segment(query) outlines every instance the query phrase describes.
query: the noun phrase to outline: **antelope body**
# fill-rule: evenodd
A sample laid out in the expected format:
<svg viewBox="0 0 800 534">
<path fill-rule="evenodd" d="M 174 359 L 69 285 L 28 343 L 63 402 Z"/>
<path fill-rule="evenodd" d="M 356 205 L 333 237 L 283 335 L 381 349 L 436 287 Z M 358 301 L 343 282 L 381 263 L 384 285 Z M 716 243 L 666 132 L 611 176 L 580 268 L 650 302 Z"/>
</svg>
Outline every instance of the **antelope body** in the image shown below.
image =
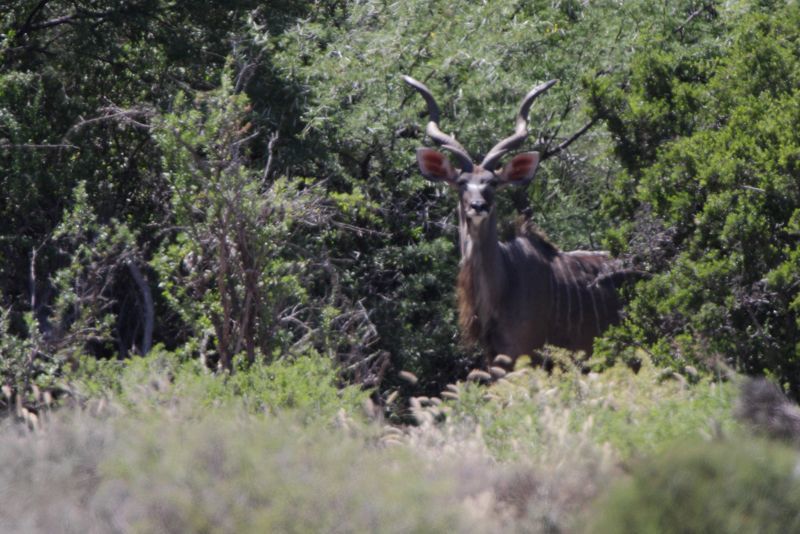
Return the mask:
<svg viewBox="0 0 800 534">
<path fill-rule="evenodd" d="M 501 169 L 497 168 L 501 157 L 521 144 L 527 136 L 527 119 L 532 100 L 555 84 L 553 80 L 536 87 L 522 100 L 514 134 L 498 143 L 479 164 L 475 164 L 465 149 L 452 137 L 442 133 L 438 126 L 439 110 L 431 93 L 425 85 L 407 76 L 403 79 L 425 98 L 430 116 L 426 131 L 430 137 L 459 160 L 457 169 L 442 152 L 428 148 L 417 148 L 417 160 L 422 175 L 431 180 L 448 183 L 459 194 L 459 225 L 461 260 L 457 284 L 460 327 L 465 340 L 482 343 L 490 358 L 504 353 L 514 360 L 521 355 L 529 355 L 547 343 L 574 351 L 592 352 L 593 340 L 610 325 L 619 321 L 620 304 L 615 287 L 629 275 L 604 253 L 583 251 L 562 252 L 535 231 L 528 231 L 508 242 L 498 243 L 495 202 L 496 191 L 510 185 L 526 185 L 533 179 L 540 160 L 539 152 L 527 152 L 516 155 Z"/>
</svg>

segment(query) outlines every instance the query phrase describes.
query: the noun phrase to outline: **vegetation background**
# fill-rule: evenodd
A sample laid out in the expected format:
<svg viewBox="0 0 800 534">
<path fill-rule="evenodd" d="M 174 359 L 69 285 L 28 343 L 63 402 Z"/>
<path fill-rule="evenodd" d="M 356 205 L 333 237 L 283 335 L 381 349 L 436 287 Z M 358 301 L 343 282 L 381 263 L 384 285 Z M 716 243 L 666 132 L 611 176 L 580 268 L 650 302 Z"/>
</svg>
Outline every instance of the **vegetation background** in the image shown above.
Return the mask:
<svg viewBox="0 0 800 534">
<path fill-rule="evenodd" d="M 797 400 L 800 392 L 800 7 L 792 1 L 520 1 L 237 1 L 219 2 L 10 0 L 0 16 L 0 408 L 6 413 L 0 447 L 0 524 L 7 530 L 52 531 L 410 531 L 482 531 L 639 530 L 791 530 L 800 496 L 788 448 L 754 439 L 731 415 L 740 374 L 765 375 Z M 553 153 L 528 189 L 504 194 L 501 234 L 511 236 L 516 215 L 531 217 L 561 248 L 605 248 L 653 276 L 632 289 L 625 321 L 598 341 L 590 362 L 553 350 L 554 373 L 522 368 L 489 388 L 463 382 L 478 352 L 458 342 L 453 291 L 457 260 L 453 197 L 417 175 L 413 150 L 424 141 L 425 105 L 399 78 L 407 73 L 430 86 L 443 108 L 442 126 L 478 155 L 510 132 L 517 103 L 527 90 L 546 78 L 560 81 L 532 110 L 530 148 Z M 556 147 L 587 126 L 586 132 L 562 151 Z"/>
</svg>

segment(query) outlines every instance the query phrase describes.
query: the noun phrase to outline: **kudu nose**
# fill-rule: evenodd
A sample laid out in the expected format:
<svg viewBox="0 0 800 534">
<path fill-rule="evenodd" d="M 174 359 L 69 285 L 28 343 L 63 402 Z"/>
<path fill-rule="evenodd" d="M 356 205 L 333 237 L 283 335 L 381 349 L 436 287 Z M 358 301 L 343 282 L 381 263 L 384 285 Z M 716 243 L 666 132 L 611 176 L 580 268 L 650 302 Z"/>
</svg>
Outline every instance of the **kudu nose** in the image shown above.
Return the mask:
<svg viewBox="0 0 800 534">
<path fill-rule="evenodd" d="M 471 209 L 478 213 L 483 212 L 488 212 L 489 208 L 488 204 L 484 201 L 471 201 L 470 204 Z"/>
</svg>

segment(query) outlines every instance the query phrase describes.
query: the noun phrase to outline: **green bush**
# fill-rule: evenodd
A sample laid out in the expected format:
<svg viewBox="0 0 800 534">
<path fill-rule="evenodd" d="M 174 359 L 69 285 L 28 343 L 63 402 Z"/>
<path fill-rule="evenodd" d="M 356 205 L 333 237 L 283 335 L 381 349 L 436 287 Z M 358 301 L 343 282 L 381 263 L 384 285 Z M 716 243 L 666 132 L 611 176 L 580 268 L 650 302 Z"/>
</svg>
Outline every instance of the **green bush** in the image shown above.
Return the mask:
<svg viewBox="0 0 800 534">
<path fill-rule="evenodd" d="M 112 399 L 130 411 L 148 413 L 179 405 L 191 411 L 201 413 L 225 407 L 251 414 L 277 414 L 288 411 L 310 422 L 330 419 L 342 410 L 349 414 L 360 414 L 369 392 L 358 386 L 342 384 L 340 371 L 331 359 L 312 352 L 305 355 L 277 360 L 269 364 L 259 361 L 249 364 L 240 356 L 234 373 L 214 373 L 199 361 L 179 352 L 169 352 L 159 345 L 147 357 L 134 357 L 124 361 L 99 361 L 86 357 L 78 369 L 68 374 L 66 379 L 73 396 L 85 403 L 103 399 Z"/>
<path fill-rule="evenodd" d="M 31 297 L 32 310 L 22 315 L 26 329 L 12 328 L 12 309 L 0 311 L 0 381 L 26 402 L 36 404 L 37 400 L 29 399 L 33 386 L 52 390 L 68 368 L 75 368 L 86 354 L 105 357 L 116 352 L 120 345 L 144 346 L 151 341 L 143 335 L 129 337 L 123 341 L 114 333 L 115 321 L 113 290 L 116 284 L 141 262 L 136 244 L 136 235 L 124 224 L 112 218 L 107 224 L 100 223 L 88 199 L 85 182 L 79 182 L 74 191 L 71 209 L 65 210 L 61 220 L 44 244 L 57 250 L 61 265 L 44 283 L 54 290 L 55 296 L 46 313 L 41 313 L 35 292 Z M 31 283 L 36 286 L 37 252 L 35 248 L 31 258 Z M 127 352 L 127 346 L 120 351 Z"/>
<path fill-rule="evenodd" d="M 597 116 L 605 119 L 617 139 L 617 151 L 626 167 L 602 201 L 607 214 L 623 222 L 609 237 L 609 245 L 655 275 L 639 287 L 628 309 L 628 320 L 611 334 L 610 353 L 646 346 L 657 363 L 679 370 L 688 365 L 710 368 L 719 357 L 747 372 L 771 374 L 796 395 L 800 394 L 800 313 L 800 251 L 798 247 L 800 139 L 796 125 L 800 119 L 800 51 L 800 6 L 775 2 L 770 8 L 750 7 L 743 12 L 724 11 L 700 17 L 679 33 L 667 28 L 648 33 L 619 87 L 607 80 L 590 84 Z M 729 37 L 723 40 L 714 37 L 723 33 Z"/>
<path fill-rule="evenodd" d="M 669 452 L 641 461 L 634 469 L 629 479 L 616 485 L 607 497 L 599 501 L 592 509 L 589 532 L 601 533 L 746 532 L 775 533 L 794 532 L 800 529 L 800 482 L 797 477 L 797 452 L 769 442 L 740 440 L 708 443 L 676 443 Z"/>
<path fill-rule="evenodd" d="M 154 136 L 163 153 L 166 182 L 169 186 L 172 221 L 180 230 L 163 241 L 152 262 L 165 300 L 183 324 L 179 331 L 183 340 L 194 338 L 198 355 L 208 363 L 230 371 L 234 355 L 244 351 L 250 363 L 259 356 L 268 360 L 286 351 L 296 341 L 315 327 L 309 323 L 309 259 L 314 252 L 313 235 L 302 229 L 320 225 L 326 218 L 317 193 L 305 180 L 269 179 L 258 170 L 248 167 L 245 155 L 251 138 L 248 116 L 249 104 L 245 95 L 234 91 L 232 73 L 224 72 L 222 86 L 218 90 L 197 94 L 193 102 L 183 93 L 175 97 L 174 112 L 155 119 Z"/>
<path fill-rule="evenodd" d="M 719 383 L 705 379 L 691 386 L 684 377 L 667 373 L 653 366 L 645 355 L 639 354 L 643 364 L 638 374 L 632 374 L 625 365 L 619 364 L 600 373 L 583 374 L 577 366 L 566 370 L 557 369 L 551 375 L 542 370 L 525 369 L 487 388 L 468 383 L 461 387 L 458 400 L 453 402 L 449 417 L 455 422 L 480 425 L 487 447 L 498 459 L 509 460 L 531 457 L 541 460 L 553 455 L 560 464 L 564 455 L 581 454 L 570 452 L 606 444 L 617 458 L 630 459 L 656 452 L 676 441 L 735 432 L 739 426 L 733 421 L 732 410 L 736 389 L 731 383 Z M 569 444 L 559 443 L 559 439 L 565 439 Z"/>
<path fill-rule="evenodd" d="M 4 503 L 0 515 L 0 528 L 5 532 L 212 532 L 444 532 L 458 527 L 458 502 L 450 498 L 453 479 L 420 472 L 412 456 L 402 449 L 379 450 L 348 434 L 345 429 L 303 426 L 287 414 L 279 418 L 251 416 L 223 409 L 202 417 L 186 417 L 171 409 L 145 416 L 96 418 L 87 414 L 65 411 L 54 416 L 39 436 L 5 426 L 0 441 L 0 490 Z"/>
</svg>

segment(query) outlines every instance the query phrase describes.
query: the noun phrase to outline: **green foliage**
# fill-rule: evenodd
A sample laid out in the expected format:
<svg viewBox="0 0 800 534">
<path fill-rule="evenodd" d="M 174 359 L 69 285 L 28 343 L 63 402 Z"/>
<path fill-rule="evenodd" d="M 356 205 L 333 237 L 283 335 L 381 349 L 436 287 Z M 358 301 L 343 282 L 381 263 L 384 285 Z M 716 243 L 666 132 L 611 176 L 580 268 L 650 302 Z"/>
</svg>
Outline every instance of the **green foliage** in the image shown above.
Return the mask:
<svg viewBox="0 0 800 534">
<path fill-rule="evenodd" d="M 67 260 L 51 236 L 66 210 L 71 209 L 71 193 L 82 182 L 88 203 L 99 225 L 110 225 L 110 230 L 126 227 L 134 235 L 142 255 L 148 257 L 170 233 L 163 231 L 173 218 L 159 144 L 154 139 L 151 119 L 171 106 L 180 88 L 189 93 L 214 88 L 221 78 L 227 56 L 235 55 L 238 91 L 255 75 L 262 89 L 274 90 L 275 79 L 266 80 L 259 58 L 246 57 L 247 41 L 234 34 L 248 21 L 255 23 L 267 18 L 263 28 L 276 34 L 313 6 L 303 2 L 272 2 L 268 17 L 250 0 L 207 4 L 183 3 L 179 5 L 158 0 L 79 2 L 18 0 L 5 3 L 0 23 L 0 237 L 0 301 L 9 311 L 8 326 L 14 335 L 28 336 L 24 316 L 29 310 L 41 324 L 62 290 L 49 281 Z M 134 349 L 145 350 L 138 338 L 141 328 L 134 318 L 141 315 L 139 280 L 146 284 L 152 272 L 142 272 L 136 284 L 130 279 L 119 280 L 103 294 L 113 309 L 113 338 L 122 357 Z M 156 294 L 154 335 L 157 340 L 174 342 L 185 330 Z M 272 125 L 278 120 L 266 109 L 256 118 Z M 106 355 L 105 333 L 101 349 L 91 348 L 92 355 Z M 263 151 L 251 156 L 255 161 L 264 156 Z M 32 281 L 29 275 L 35 268 L 37 279 Z"/>
<path fill-rule="evenodd" d="M 242 360 L 235 373 L 213 374 L 199 361 L 156 347 L 148 357 L 133 358 L 120 365 L 112 364 L 116 371 L 113 381 L 107 381 L 98 388 L 96 371 L 73 384 L 80 391 L 96 390 L 93 396 L 103 395 L 116 398 L 134 411 L 147 411 L 171 405 L 177 399 L 187 399 L 186 406 L 201 413 L 211 409 L 225 407 L 255 414 L 266 413 L 277 415 L 289 412 L 310 421 L 329 420 L 341 410 L 354 414 L 359 412 L 368 394 L 357 386 L 341 386 L 339 372 L 331 360 L 312 353 L 289 360 L 280 360 L 267 364 L 259 362 L 247 366 Z"/>
<path fill-rule="evenodd" d="M 577 519 L 618 473 L 620 453 L 627 460 L 689 440 L 708 427 L 707 418 L 727 415 L 729 406 L 691 401 L 679 409 L 659 408 L 658 399 L 702 400 L 708 397 L 707 385 L 683 389 L 675 382 L 656 382 L 654 371 L 646 365 L 638 376 L 620 369 L 601 375 L 584 376 L 577 372 L 555 377 L 529 368 L 490 388 L 459 384 L 459 401 L 443 404 L 447 417 L 418 427 L 390 428 L 364 424 L 361 405 L 366 394 L 355 387 L 337 389 L 337 373 L 330 361 L 313 356 L 241 368 L 233 375 L 211 373 L 196 360 L 156 347 L 148 357 L 105 363 L 86 379 L 106 377 L 84 409 L 74 407 L 42 412 L 35 433 L 6 420 L 0 433 L 0 487 L 7 505 L 0 509 L 0 529 L 12 531 L 106 530 L 124 525 L 126 530 L 193 532 L 210 530 L 228 532 L 340 529 L 363 531 L 532 532 L 575 529 Z M 615 426 L 611 434 L 640 434 L 633 454 L 618 449 L 599 416 L 617 409 L 628 424 Z M 640 416 L 656 411 L 667 433 L 644 432 Z M 82 392 L 86 383 L 72 382 L 69 387 Z"/>
<path fill-rule="evenodd" d="M 314 349 L 345 364 L 351 379 L 374 385 L 402 368 L 416 372 L 428 392 L 466 370 L 477 352 L 457 342 L 453 287 L 457 262 L 452 198 L 417 175 L 413 162 L 414 148 L 423 142 L 424 104 L 398 77 L 403 72 L 422 79 L 434 90 L 443 109 L 442 123 L 478 156 L 510 131 L 517 102 L 527 89 L 546 78 L 561 80 L 533 109 L 530 148 L 551 151 L 592 119 L 606 118 L 612 137 L 596 121 L 583 137 L 545 162 L 533 187 L 503 194 L 501 221 L 525 211 L 563 247 L 594 248 L 611 221 L 628 217 L 639 204 L 633 193 L 642 177 L 630 166 L 651 163 L 663 141 L 700 130 L 712 120 L 703 87 L 723 57 L 734 11 L 683 0 L 654 5 L 649 2 L 474 3 L 431 2 L 272 3 L 268 11 L 247 0 L 190 11 L 156 0 L 130 2 L 12 2 L 2 21 L 0 93 L 0 221 L 0 277 L 10 333 L 30 337 L 24 314 L 31 312 L 41 334 L 51 312 L 69 305 L 68 281 L 88 278 L 69 257 L 115 273 L 100 300 L 76 308 L 57 328 L 74 327 L 97 338 L 62 347 L 70 357 L 128 355 L 158 342 L 227 369 L 242 352 L 249 362 Z M 94 242 L 148 267 L 121 277 L 110 256 L 92 257 L 85 248 L 65 253 L 51 236 L 75 201 L 64 201 L 80 183 L 96 225 L 112 233 Z M 751 84 L 779 88 L 793 77 L 789 47 L 767 46 L 741 33 L 742 53 L 769 64 Z M 651 193 L 682 201 L 657 207 L 677 220 L 693 197 L 669 190 Z M 633 59 L 629 85 L 622 84 L 631 53 L 658 34 L 662 45 Z M 725 234 L 726 241 L 750 238 L 769 225 L 729 220 L 729 228 L 752 227 L 746 235 Z M 776 291 L 794 284 L 790 262 L 770 276 Z M 618 167 L 607 147 L 616 138 L 626 174 L 614 183 Z M 719 82 L 712 91 L 727 103 L 738 99 L 734 87 Z M 629 225 L 615 231 L 615 251 L 630 243 Z M 603 212 L 597 214 L 598 200 L 606 189 L 616 191 Z M 711 325 L 721 303 L 700 314 Z M 143 305 L 145 289 L 156 289 L 152 303 Z M 731 65 L 731 76 L 740 81 L 749 78 Z M 761 113 L 789 113 L 785 108 L 764 108 Z M 32 250 L 37 281 L 30 283 Z"/>
<path fill-rule="evenodd" d="M 63 266 L 57 270 L 49 281 L 56 294 L 49 313 L 36 316 L 31 312 L 24 313 L 25 329 L 21 334 L 11 328 L 10 310 L 4 311 L 0 323 L 0 380 L 20 396 L 29 397 L 33 385 L 47 389 L 53 388 L 62 376 L 67 366 L 76 366 L 85 354 L 106 355 L 115 353 L 114 341 L 117 337 L 113 331 L 115 323 L 113 288 L 128 267 L 139 260 L 135 236 L 126 225 L 113 219 L 107 224 L 101 224 L 89 202 L 84 181 L 75 188 L 71 209 L 64 212 L 62 221 L 53 231 L 45 245 L 55 248 L 63 259 Z M 37 283 L 37 249 L 32 250 L 30 275 L 32 285 Z M 31 309 L 37 310 L 36 293 L 32 293 Z"/>
<path fill-rule="evenodd" d="M 800 142 L 796 125 L 800 119 L 800 55 L 798 51 L 800 11 L 796 5 L 778 3 L 770 10 L 709 16 L 686 27 L 686 36 L 660 29 L 646 36 L 625 76 L 627 86 L 614 88 L 608 81 L 591 86 L 597 116 L 604 118 L 617 138 L 617 151 L 626 167 L 602 202 L 608 215 L 625 221 L 609 242 L 613 249 L 621 250 L 657 275 L 640 286 L 629 308 L 629 321 L 612 334 L 614 350 L 628 344 L 647 346 L 658 363 L 679 369 L 688 364 L 706 367 L 719 355 L 747 372 L 772 374 L 797 396 L 800 355 L 796 344 L 800 332 L 796 304 L 800 290 L 800 273 L 797 269 L 796 211 L 800 201 L 797 183 Z M 715 38 L 725 32 L 726 40 Z"/>
<path fill-rule="evenodd" d="M 639 354 L 643 366 L 635 376 L 622 364 L 599 373 L 582 374 L 580 369 L 574 368 L 549 375 L 541 370 L 521 370 L 487 389 L 472 385 L 462 388 L 451 415 L 454 420 L 480 425 L 489 450 L 504 460 L 531 457 L 543 459 L 564 454 L 564 447 L 572 447 L 577 451 L 607 443 L 616 456 L 627 459 L 661 451 L 676 442 L 722 431 L 727 433 L 736 431 L 731 412 L 734 396 L 734 386 L 705 381 L 687 388 L 686 378 L 666 376 L 650 363 L 646 355 Z"/>
<path fill-rule="evenodd" d="M 170 202 L 175 224 L 180 230 L 173 239 L 165 240 L 152 263 L 159 275 L 164 298 L 184 322 L 187 337 L 212 337 L 219 365 L 230 370 L 233 355 L 245 350 L 250 362 L 254 361 L 257 351 L 267 357 L 279 354 L 295 337 L 284 322 L 290 314 L 301 326 L 303 317 L 297 310 L 308 304 L 308 295 L 302 281 L 307 272 L 306 262 L 313 249 L 303 251 L 296 242 L 296 227 L 304 225 L 312 227 L 325 216 L 315 192 L 306 181 L 281 179 L 269 183 L 255 170 L 245 166 L 244 151 L 249 140 L 248 103 L 245 94 L 234 94 L 229 75 L 220 89 L 197 97 L 194 103 L 187 103 L 184 94 L 177 97 L 173 112 L 158 119 L 155 136 L 164 156 L 165 179 L 170 189 Z"/>
<path fill-rule="evenodd" d="M 109 480 L 107 488 L 125 487 L 131 494 L 122 507 L 137 528 L 150 531 L 199 532 L 206 531 L 237 532 L 372 531 L 378 529 L 389 532 L 444 531 L 458 518 L 440 494 L 449 482 L 407 476 L 411 462 L 403 455 L 391 455 L 368 449 L 340 431 L 300 430 L 290 421 L 240 421 L 229 419 L 209 419 L 199 424 L 177 425 L 157 420 L 149 424 L 135 426 L 126 434 L 136 436 L 132 441 L 122 442 L 107 457 L 103 469 Z"/>
<path fill-rule="evenodd" d="M 57 358 L 70 360 L 75 355 L 88 350 L 91 343 L 96 350 L 112 351 L 111 345 L 115 338 L 112 332 L 115 317 L 112 312 L 113 300 L 109 291 L 122 270 L 130 263 L 137 261 L 136 237 L 125 224 L 113 219 L 107 224 L 100 224 L 88 199 L 85 182 L 80 182 L 75 190 L 72 208 L 64 213 L 63 219 L 53 232 L 52 238 L 59 246 L 60 251 L 68 257 L 68 264 L 54 273 L 52 282 L 57 294 L 50 319 L 53 324 L 53 330 L 50 334 L 50 343 Z"/>
<path fill-rule="evenodd" d="M 174 410 L 134 417 L 93 417 L 85 412 L 65 412 L 53 417 L 41 438 L 4 427 L 0 449 L 0 485 L 6 504 L 0 512 L 0 527 L 5 531 L 50 532 L 80 531 L 237 532 L 349 531 L 438 532 L 460 527 L 458 503 L 450 496 L 456 480 L 450 475 L 436 477 L 437 471 L 420 473 L 416 459 L 406 451 L 378 449 L 338 428 L 304 426 L 289 416 L 278 418 L 249 416 L 223 409 L 203 417 L 184 417 Z"/>
<path fill-rule="evenodd" d="M 10 326 L 10 314 L 8 310 L 1 310 L 0 315 L 0 380 L 6 389 L 1 401 L 6 408 L 10 409 L 11 403 L 17 399 L 35 402 L 37 400 L 29 398 L 33 393 L 34 386 L 46 389 L 52 388 L 55 384 L 61 373 L 63 362 L 55 359 L 41 349 L 45 345 L 31 314 L 26 314 L 24 318 L 28 330 L 22 335 L 12 332 Z"/>
<path fill-rule="evenodd" d="M 774 444 L 750 440 L 740 440 L 686 445 L 677 447 L 662 455 L 641 461 L 633 470 L 630 479 L 617 484 L 607 499 L 601 500 L 594 508 L 589 532 L 626 533 L 659 532 L 755 532 L 774 533 L 794 531 L 800 527 L 797 511 L 800 504 L 800 487 L 796 475 L 796 451 Z"/>
</svg>

